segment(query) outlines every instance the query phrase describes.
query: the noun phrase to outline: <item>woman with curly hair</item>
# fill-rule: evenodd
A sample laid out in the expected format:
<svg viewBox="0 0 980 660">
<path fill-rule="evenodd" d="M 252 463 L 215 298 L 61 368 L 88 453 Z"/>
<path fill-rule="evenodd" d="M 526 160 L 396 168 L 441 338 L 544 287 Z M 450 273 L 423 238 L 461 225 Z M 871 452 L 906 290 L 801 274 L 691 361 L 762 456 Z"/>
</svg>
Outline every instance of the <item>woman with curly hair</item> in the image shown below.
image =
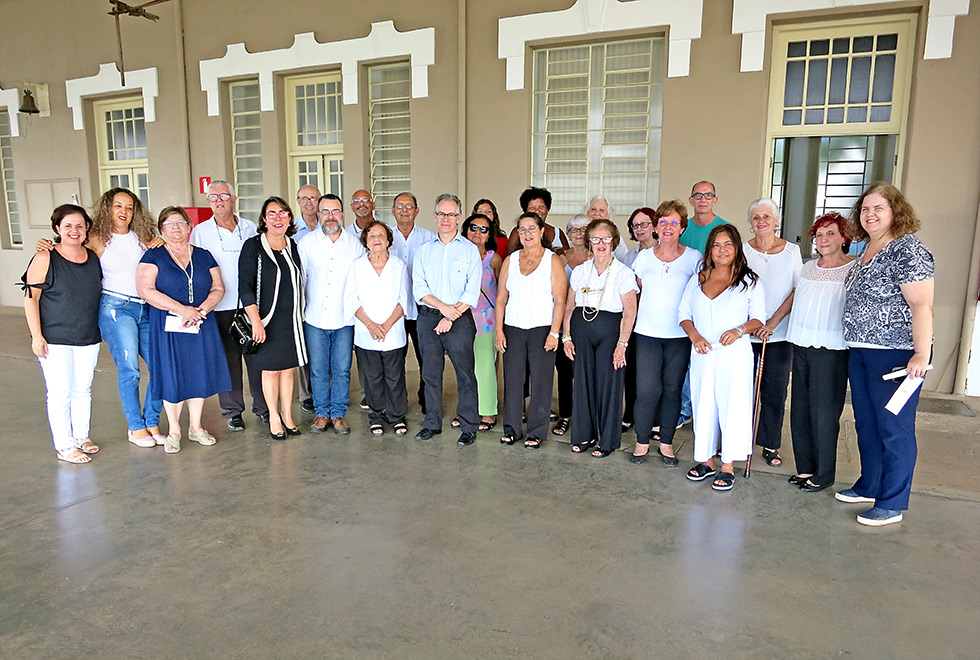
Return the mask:
<svg viewBox="0 0 980 660">
<path fill-rule="evenodd" d="M 865 250 L 847 275 L 843 316 L 844 338 L 850 350 L 848 369 L 861 464 L 861 476 L 853 486 L 836 494 L 836 499 L 847 503 L 873 502 L 873 507 L 856 517 L 860 524 L 879 526 L 900 522 L 908 505 L 916 457 L 915 418 L 919 389 L 915 392 L 896 415 L 884 408 L 898 387 L 901 379 L 884 380 L 882 376 L 904 367 L 908 378 L 923 379 L 930 360 L 932 339 L 935 260 L 930 250 L 914 235 L 921 225 L 912 207 L 898 189 L 888 183 L 878 182 L 871 185 L 860 197 L 852 209 L 849 228 L 856 240 L 867 241 Z"/>
<path fill-rule="evenodd" d="M 102 337 L 108 345 L 117 369 L 119 391 L 128 426 L 127 440 L 137 446 L 146 448 L 165 443 L 167 437 L 159 430 L 159 419 L 163 402 L 151 396 L 149 387 L 145 398 L 141 403 L 139 358 L 149 361 L 150 325 L 148 304 L 137 293 L 136 276 L 137 267 L 147 249 L 163 246 L 163 240 L 157 236 L 155 221 L 145 209 L 137 195 L 125 188 L 112 188 L 104 193 L 96 204 L 92 217 L 92 226 L 86 244 L 99 258 L 102 271 L 102 293 L 99 311 L 99 326 Z M 51 250 L 51 241 L 43 240 L 37 244 L 38 250 Z"/>
<path fill-rule="evenodd" d="M 752 430 L 753 355 L 749 335 L 761 327 L 766 316 L 764 287 L 748 264 L 739 232 L 733 225 L 725 224 L 712 229 L 706 242 L 706 252 L 700 272 L 691 278 L 680 301 L 679 314 L 680 325 L 692 342 L 691 371 L 691 387 L 694 421 L 694 458 L 697 464 L 686 474 L 689 480 L 700 481 L 713 476 L 712 489 L 726 492 L 734 487 L 734 461 L 745 461 L 751 452 Z M 720 474 L 715 467 L 715 457 L 720 447 L 722 464 Z"/>
</svg>

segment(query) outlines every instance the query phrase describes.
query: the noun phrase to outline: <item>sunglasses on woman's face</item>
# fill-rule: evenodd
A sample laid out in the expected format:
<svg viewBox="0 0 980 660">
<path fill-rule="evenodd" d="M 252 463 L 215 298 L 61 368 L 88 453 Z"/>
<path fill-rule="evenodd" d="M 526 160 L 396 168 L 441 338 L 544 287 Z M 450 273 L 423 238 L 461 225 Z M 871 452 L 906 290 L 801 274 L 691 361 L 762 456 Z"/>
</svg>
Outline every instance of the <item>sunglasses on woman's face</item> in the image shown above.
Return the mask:
<svg viewBox="0 0 980 660">
<path fill-rule="evenodd" d="M 477 225 L 473 224 L 475 225 L 470 225 L 469 230 L 471 231 L 475 231 L 479 232 L 483 234 L 489 234 L 489 227 L 481 225 Z"/>
</svg>

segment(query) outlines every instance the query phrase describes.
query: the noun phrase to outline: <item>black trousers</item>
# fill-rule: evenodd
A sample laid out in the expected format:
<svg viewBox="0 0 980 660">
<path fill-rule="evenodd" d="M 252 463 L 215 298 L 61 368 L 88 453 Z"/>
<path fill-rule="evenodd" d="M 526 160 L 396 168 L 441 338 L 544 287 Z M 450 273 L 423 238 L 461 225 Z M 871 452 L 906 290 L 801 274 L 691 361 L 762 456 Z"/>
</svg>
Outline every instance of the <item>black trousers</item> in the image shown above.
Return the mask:
<svg viewBox="0 0 980 660">
<path fill-rule="evenodd" d="M 558 382 L 558 416 L 567 420 L 571 417 L 573 408 L 573 397 L 574 363 L 564 354 L 563 345 L 560 341 L 557 351 L 555 366 Z"/>
<path fill-rule="evenodd" d="M 798 474 L 812 474 L 811 480 L 814 484 L 823 485 L 834 484 L 836 473 L 837 448 L 840 426 L 840 419 L 844 406 L 848 375 L 848 351 L 793 346 L 791 410 L 790 422 L 794 455 Z"/>
<path fill-rule="evenodd" d="M 230 334 L 230 329 L 236 310 L 214 311 L 214 316 L 217 323 L 231 378 L 232 390 L 218 394 L 223 417 L 228 418 L 237 415 L 241 415 L 245 409 L 243 390 L 242 354 L 237 343 Z M 251 356 L 244 356 L 250 391 L 252 398 L 252 411 L 257 415 L 265 415 L 270 412 L 264 397 L 262 387 L 261 370 L 252 366 L 251 361 Z"/>
<path fill-rule="evenodd" d="M 544 346 L 551 326 L 544 326 L 528 329 L 517 328 L 505 324 L 503 329 L 507 344 L 503 357 L 504 397 L 504 433 L 518 440 L 523 439 L 522 415 L 524 408 L 525 375 L 528 374 L 527 387 L 529 391 L 530 401 L 528 407 L 527 438 L 543 440 L 547 437 L 551 407 L 551 397 L 556 356 L 554 351 L 545 351 Z"/>
<path fill-rule="evenodd" d="M 761 447 L 775 450 L 781 448 L 781 433 L 793 354 L 791 343 L 787 341 L 769 342 L 766 349 L 765 361 L 761 376 L 760 395 L 760 412 L 756 444 Z M 752 343 L 756 366 L 762 349 L 762 343 Z"/>
<path fill-rule="evenodd" d="M 635 423 L 635 409 L 637 398 L 637 370 L 636 333 L 631 333 L 626 353 L 626 365 L 624 389 L 625 393 L 625 403 L 622 423 L 631 424 Z"/>
<path fill-rule="evenodd" d="M 411 340 L 413 348 L 419 367 L 419 385 L 417 393 L 418 401 L 423 414 L 426 412 L 425 395 L 425 386 L 423 378 L 421 376 L 423 360 L 418 335 L 417 324 L 417 320 L 410 320 L 406 319 L 405 324 L 406 331 Z"/>
<path fill-rule="evenodd" d="M 660 419 L 660 443 L 672 444 L 677 422 L 680 415 L 682 388 L 690 361 L 691 343 L 687 337 L 663 339 L 634 334 L 637 367 L 636 386 L 635 427 L 638 444 L 649 444 L 656 419 Z"/>
<path fill-rule="evenodd" d="M 385 351 L 368 350 L 355 346 L 358 369 L 365 386 L 364 395 L 370 410 L 368 415 L 370 425 L 386 422 L 393 424 L 404 422 L 407 411 L 407 394 L 405 370 L 406 347 Z"/>
<path fill-rule="evenodd" d="M 618 450 L 621 444 L 623 394 L 626 369 L 614 369 L 612 359 L 617 343 L 623 314 L 600 311 L 591 323 L 583 318 L 582 307 L 576 307 L 572 315 L 570 329 L 575 351 L 574 367 L 575 379 L 574 401 L 571 420 L 571 443 L 576 444 L 586 444 L 597 438 L 600 450 L 611 451 Z"/>
<path fill-rule="evenodd" d="M 475 324 L 471 311 L 467 311 L 453 323 L 450 331 L 440 335 L 435 334 L 435 327 L 443 317 L 437 310 L 420 305 L 417 327 L 423 360 L 421 372 L 425 383 L 426 411 L 423 427 L 435 430 L 441 429 L 443 413 L 442 407 L 443 374 L 446 354 L 448 355 L 456 373 L 458 401 L 456 415 L 459 419 L 461 432 L 476 432 L 480 419 L 478 411 L 478 394 L 474 366 L 473 343 L 476 335 Z"/>
</svg>

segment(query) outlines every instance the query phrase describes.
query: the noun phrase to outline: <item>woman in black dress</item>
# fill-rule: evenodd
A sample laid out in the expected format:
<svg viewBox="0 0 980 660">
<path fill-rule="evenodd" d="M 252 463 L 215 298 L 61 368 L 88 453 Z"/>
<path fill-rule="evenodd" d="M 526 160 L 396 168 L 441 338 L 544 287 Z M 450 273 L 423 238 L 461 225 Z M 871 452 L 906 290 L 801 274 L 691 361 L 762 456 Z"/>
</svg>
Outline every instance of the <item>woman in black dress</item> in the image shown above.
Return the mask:
<svg viewBox="0 0 980 660">
<path fill-rule="evenodd" d="M 262 371 L 263 393 L 270 412 L 270 433 L 274 439 L 283 440 L 286 434 L 297 435 L 301 433 L 293 421 L 291 406 L 293 395 L 293 368 L 307 364 L 307 353 L 303 327 L 304 296 L 300 260 L 296 244 L 290 237 L 296 232 L 292 211 L 284 199 L 274 196 L 264 201 L 258 223 L 258 235 L 244 242 L 239 261 L 239 295 L 253 326 L 253 339 L 261 345 L 252 358 Z"/>
</svg>

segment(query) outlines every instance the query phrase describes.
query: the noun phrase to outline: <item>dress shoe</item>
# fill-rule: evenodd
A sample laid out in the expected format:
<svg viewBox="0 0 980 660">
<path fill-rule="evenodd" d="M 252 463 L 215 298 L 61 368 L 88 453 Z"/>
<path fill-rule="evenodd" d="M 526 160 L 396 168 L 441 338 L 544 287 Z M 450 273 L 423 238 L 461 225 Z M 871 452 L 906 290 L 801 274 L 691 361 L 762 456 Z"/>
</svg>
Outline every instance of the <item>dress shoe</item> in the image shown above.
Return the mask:
<svg viewBox="0 0 980 660">
<path fill-rule="evenodd" d="M 287 435 L 294 436 L 298 436 L 303 434 L 297 427 L 284 427 L 284 430 Z"/>
<path fill-rule="evenodd" d="M 463 432 L 459 437 L 457 444 L 459 446 L 466 446 L 470 445 L 474 443 L 476 439 L 476 432 Z"/>
<path fill-rule="evenodd" d="M 259 414 L 257 412 L 256 416 L 258 421 L 264 423 L 268 424 L 270 419 L 269 413 L 265 413 Z"/>
<path fill-rule="evenodd" d="M 322 433 L 331 422 L 330 417 L 321 416 L 317 416 L 311 424 L 310 431 L 316 433 Z"/>
<path fill-rule="evenodd" d="M 415 438 L 417 440 L 428 440 L 432 438 L 436 435 L 441 434 L 441 429 L 431 429 L 423 427 L 416 435 Z"/>
<path fill-rule="evenodd" d="M 232 416 L 228 419 L 227 426 L 229 430 L 234 431 L 241 431 L 245 429 L 245 425 L 241 414 Z"/>
<path fill-rule="evenodd" d="M 346 435 L 350 434 L 350 429 L 348 423 L 344 417 L 338 417 L 332 419 L 332 424 L 335 434 Z"/>
<path fill-rule="evenodd" d="M 304 413 L 311 414 L 315 414 L 315 409 L 314 404 L 312 399 L 306 399 L 301 402 L 301 409 Z"/>
</svg>

